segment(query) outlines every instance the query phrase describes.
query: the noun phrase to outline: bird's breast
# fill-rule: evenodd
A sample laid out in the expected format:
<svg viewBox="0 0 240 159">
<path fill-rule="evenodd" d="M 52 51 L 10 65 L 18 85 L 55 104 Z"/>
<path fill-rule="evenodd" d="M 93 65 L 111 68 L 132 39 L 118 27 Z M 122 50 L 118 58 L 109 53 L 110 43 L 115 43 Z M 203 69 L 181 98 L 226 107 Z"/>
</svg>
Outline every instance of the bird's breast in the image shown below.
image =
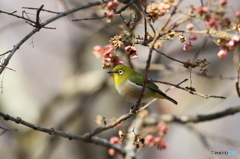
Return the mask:
<svg viewBox="0 0 240 159">
<path fill-rule="evenodd" d="M 118 92 L 125 100 L 133 102 L 136 102 L 139 98 L 142 88 L 142 86 L 136 84 L 128 80 L 125 81 L 127 82 L 124 82 L 116 86 L 116 88 Z M 152 99 L 152 95 L 151 94 L 152 92 L 147 88 L 146 87 L 144 94 L 143 99 L 142 97 L 142 102 L 144 102 Z"/>
</svg>

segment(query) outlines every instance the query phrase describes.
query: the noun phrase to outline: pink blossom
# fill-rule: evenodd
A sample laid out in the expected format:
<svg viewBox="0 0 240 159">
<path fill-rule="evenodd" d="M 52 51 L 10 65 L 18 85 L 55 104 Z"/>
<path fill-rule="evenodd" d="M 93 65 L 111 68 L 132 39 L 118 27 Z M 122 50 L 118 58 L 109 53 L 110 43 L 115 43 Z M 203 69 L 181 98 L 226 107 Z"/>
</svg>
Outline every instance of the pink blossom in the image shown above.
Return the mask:
<svg viewBox="0 0 240 159">
<path fill-rule="evenodd" d="M 153 146 L 155 144 L 154 140 L 154 136 L 152 135 L 148 135 L 143 139 L 145 139 L 144 143 L 149 146 Z"/>
<path fill-rule="evenodd" d="M 197 34 L 191 33 L 188 38 L 190 40 L 197 40 L 198 36 L 196 35 Z"/>
<path fill-rule="evenodd" d="M 106 6 L 107 9 L 110 10 L 116 11 L 118 6 L 119 6 L 119 2 L 115 1 L 109 1 Z"/>
<path fill-rule="evenodd" d="M 230 40 L 232 41 L 230 41 L 225 45 L 228 47 L 234 47 L 234 41 Z"/>
<path fill-rule="evenodd" d="M 156 144 L 162 142 L 163 139 L 160 137 L 156 137 L 155 136 L 154 141 Z"/>
<path fill-rule="evenodd" d="M 131 46 L 126 46 L 125 49 L 126 53 L 131 56 L 129 57 L 132 59 L 137 59 L 138 57 L 137 52 L 136 54 L 137 50 L 135 47 Z"/>
<path fill-rule="evenodd" d="M 155 140 L 154 139 L 156 146 L 157 144 L 157 149 L 160 150 L 166 149 L 167 145 L 164 140 L 164 139 L 160 137 L 156 137 Z"/>
<path fill-rule="evenodd" d="M 110 143 L 120 145 L 122 145 L 122 142 L 119 138 L 119 137 L 114 136 L 110 138 Z"/>
<path fill-rule="evenodd" d="M 167 144 L 163 139 L 162 142 L 157 145 L 158 150 L 162 150 L 167 148 Z"/>
<path fill-rule="evenodd" d="M 168 130 L 168 126 L 164 123 L 160 123 L 162 122 L 158 123 L 158 125 L 157 126 L 160 131 L 165 132 Z"/>
<path fill-rule="evenodd" d="M 114 46 L 110 45 L 106 45 L 104 48 L 104 54 L 102 55 L 113 54 L 114 52 Z"/>
<path fill-rule="evenodd" d="M 108 23 L 110 23 L 114 18 L 114 13 L 112 12 L 107 12 L 109 13 L 105 13 L 106 18 Z"/>
<path fill-rule="evenodd" d="M 216 29 L 218 26 L 218 24 L 216 20 L 211 18 L 210 20 L 209 18 L 209 20 L 205 22 L 207 28 L 211 28 Z"/>
<path fill-rule="evenodd" d="M 97 45 L 93 47 L 93 52 L 94 54 L 98 59 L 102 54 L 103 56 L 104 50 L 101 46 Z"/>
<path fill-rule="evenodd" d="M 186 26 L 186 27 L 188 30 L 192 30 L 194 28 L 194 24 L 190 23 L 189 22 Z"/>
<path fill-rule="evenodd" d="M 191 42 L 189 42 L 185 44 L 183 48 L 184 51 L 188 51 L 191 50 L 191 49 L 193 46 Z"/>
<path fill-rule="evenodd" d="M 236 18 L 240 18 L 240 11 L 238 11 L 236 12 L 235 13 Z"/>
<path fill-rule="evenodd" d="M 122 145 L 122 142 L 118 137 L 114 136 L 110 138 L 110 143 L 118 145 Z M 110 155 L 113 155 L 117 152 L 113 149 L 111 147 L 108 151 L 109 156 Z"/>
<path fill-rule="evenodd" d="M 228 50 L 220 50 L 217 55 L 219 58 L 226 58 L 228 52 L 226 51 Z"/>
<path fill-rule="evenodd" d="M 198 12 L 201 16 L 202 15 L 208 12 L 208 8 L 206 7 L 199 7 L 197 10 L 197 14 Z"/>
<path fill-rule="evenodd" d="M 233 36 L 231 40 L 231 41 L 235 42 L 239 42 L 240 40 L 240 36 L 239 35 L 237 36 Z"/>
<path fill-rule="evenodd" d="M 229 50 L 233 50 L 234 48 L 235 47 L 239 45 L 240 41 L 240 36 L 233 36 L 231 39 L 226 45 L 227 46 Z"/>
<path fill-rule="evenodd" d="M 114 155 L 116 151 L 114 149 L 110 148 L 108 151 L 108 154 L 112 156 Z"/>
</svg>

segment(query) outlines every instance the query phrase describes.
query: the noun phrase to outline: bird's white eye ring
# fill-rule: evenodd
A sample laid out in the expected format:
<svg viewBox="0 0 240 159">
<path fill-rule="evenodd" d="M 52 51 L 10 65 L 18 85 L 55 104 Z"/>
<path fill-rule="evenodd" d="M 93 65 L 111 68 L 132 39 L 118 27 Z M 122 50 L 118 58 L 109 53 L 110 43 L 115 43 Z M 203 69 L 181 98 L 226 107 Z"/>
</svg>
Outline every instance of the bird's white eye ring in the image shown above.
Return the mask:
<svg viewBox="0 0 240 159">
<path fill-rule="evenodd" d="M 119 70 L 118 73 L 119 75 L 123 74 L 123 70 Z"/>
</svg>

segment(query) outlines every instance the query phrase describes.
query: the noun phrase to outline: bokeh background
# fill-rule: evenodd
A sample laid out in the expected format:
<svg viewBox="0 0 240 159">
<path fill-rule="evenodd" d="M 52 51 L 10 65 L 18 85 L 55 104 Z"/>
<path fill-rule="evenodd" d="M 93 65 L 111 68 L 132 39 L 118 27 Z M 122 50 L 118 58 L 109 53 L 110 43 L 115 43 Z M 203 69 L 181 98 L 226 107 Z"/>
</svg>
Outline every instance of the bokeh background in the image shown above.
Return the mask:
<svg viewBox="0 0 240 159">
<path fill-rule="evenodd" d="M 93 46 L 98 45 L 104 46 L 109 43 L 109 39 L 118 33 L 118 25 L 123 23 L 118 16 L 112 23 L 108 23 L 104 20 L 99 20 L 72 22 L 72 19 L 99 16 L 103 14 L 98 7 L 93 7 L 62 18 L 48 25 L 57 29 L 42 29 L 30 39 L 15 53 L 8 66 L 16 71 L 5 70 L 1 76 L 1 80 L 0 111 L 15 117 L 20 117 L 29 122 L 48 128 L 53 128 L 79 135 L 97 128 L 95 121 L 97 115 L 103 116 L 109 121 L 122 115 L 129 111 L 131 103 L 123 101 L 114 88 L 112 80 L 107 71 L 102 69 L 101 59 L 96 58 L 92 52 Z M 191 115 L 212 113 L 240 105 L 240 101 L 235 89 L 235 78 L 237 74 L 237 66 L 233 61 L 238 59 L 237 52 L 230 53 L 226 59 L 217 58 L 218 47 L 208 38 L 201 36 L 197 41 L 193 42 L 194 48 L 190 51 L 186 52 L 182 50 L 183 44 L 176 40 L 163 43 L 163 52 L 175 58 L 183 61 L 192 60 L 203 42 L 207 39 L 206 46 L 201 51 L 197 59 L 207 59 L 210 63 L 208 70 L 209 77 L 200 76 L 198 68 L 192 70 L 192 84 L 199 93 L 212 95 L 227 96 L 226 100 L 213 98 L 206 99 L 201 97 L 192 95 L 184 91 L 176 89 L 172 89 L 166 93 L 179 102 L 177 106 L 165 100 L 158 100 L 149 107 L 149 112 L 156 114 L 186 114 Z M 143 147 L 137 154 L 137 158 L 142 159 L 146 158 L 151 159 L 157 158 L 180 159 L 193 158 L 197 159 L 208 158 L 239 158 L 239 156 L 210 156 L 210 150 L 223 151 L 240 151 L 240 115 L 236 114 L 219 119 L 196 124 L 187 124 L 183 125 L 174 123 L 169 124 L 169 130 L 165 139 L 169 146 L 166 150 L 160 151 L 155 148 Z M 69 158 L 73 159 L 96 158 L 111 158 L 107 153 L 106 148 L 92 144 L 88 144 L 42 133 L 12 122 L 0 119 L 0 125 L 13 130 L 0 135 L 0 159 L 51 159 L 55 158 L 62 159 Z M 24 7 L 33 7 L 37 8 L 44 4 L 44 9 L 60 12 L 88 2 L 87 1 L 69 0 L 44 0 L 40 1 L 16 0 L 0 0 L 0 10 L 11 12 L 17 11 L 19 15 L 27 16 L 31 19 L 35 19 L 36 10 L 21 9 Z M 33 29 L 33 28 L 22 20 L 5 14 L 0 14 L 0 54 L 8 51 Z M 150 73 L 151 78 L 177 84 L 186 78 L 190 79 L 190 72 L 180 64 L 165 58 L 158 54 L 154 54 L 152 62 L 156 64 L 158 69 Z M 139 58 L 133 61 L 135 68 L 144 68 L 149 49 L 142 46 L 137 46 Z M 233 16 L 234 11 L 240 10 L 240 2 L 233 0 L 228 0 L 229 17 Z M 98 135 L 107 139 L 118 134 L 118 129 L 112 129 Z M 184 0 L 181 4 L 182 9 L 186 9 L 190 3 L 200 6 L 200 1 Z M 47 12 L 41 12 L 41 21 L 44 21 L 55 15 Z M 136 34 L 142 35 L 143 28 L 140 24 L 136 29 Z M 159 84 L 159 88 L 164 91 L 170 86 Z M 203 22 L 197 22 L 199 28 L 204 27 Z M 133 11 L 129 10 L 124 16 L 128 16 Z M 123 59 L 128 64 L 123 54 L 119 52 Z M 190 80 L 182 85 L 189 86 Z M 178 29 L 185 29 L 185 24 Z M 158 22 L 160 26 L 163 21 Z M 219 76 L 227 77 L 221 79 Z"/>
</svg>

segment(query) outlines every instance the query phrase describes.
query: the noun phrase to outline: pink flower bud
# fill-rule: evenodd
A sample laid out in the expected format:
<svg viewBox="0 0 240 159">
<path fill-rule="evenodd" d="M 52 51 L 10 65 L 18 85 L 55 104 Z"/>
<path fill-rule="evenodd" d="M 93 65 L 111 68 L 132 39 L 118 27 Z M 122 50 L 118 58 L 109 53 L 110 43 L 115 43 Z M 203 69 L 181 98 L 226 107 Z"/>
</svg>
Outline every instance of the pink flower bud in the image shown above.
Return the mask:
<svg viewBox="0 0 240 159">
<path fill-rule="evenodd" d="M 198 36 L 196 35 L 197 34 L 191 33 L 188 38 L 190 40 L 197 40 Z"/>
<path fill-rule="evenodd" d="M 240 11 L 238 11 L 236 12 L 235 13 L 236 18 L 240 19 Z"/>
<path fill-rule="evenodd" d="M 188 30 L 192 30 L 194 28 L 194 24 L 190 23 L 189 22 L 186 26 L 186 27 Z"/>
<path fill-rule="evenodd" d="M 119 2 L 115 1 L 109 1 L 106 6 L 107 9 L 110 10 L 116 11 L 118 6 L 119 6 Z"/>
<path fill-rule="evenodd" d="M 239 35 L 237 36 L 233 36 L 231 40 L 234 42 L 239 42 L 240 40 L 240 36 Z"/>
<path fill-rule="evenodd" d="M 206 7 L 199 7 L 197 10 L 197 14 L 198 12 L 201 16 L 202 15 L 208 12 L 208 8 Z"/>
<path fill-rule="evenodd" d="M 101 46 L 97 45 L 93 47 L 93 52 L 94 54 L 97 58 L 101 56 L 102 54 L 103 56 L 104 50 Z"/>
<path fill-rule="evenodd" d="M 225 45 L 228 47 L 234 47 L 234 41 L 230 40 L 232 41 L 230 41 Z"/>
<path fill-rule="evenodd" d="M 108 154 L 112 156 L 115 154 L 115 150 L 111 148 L 108 150 Z"/>
<path fill-rule="evenodd" d="M 129 57 L 132 59 L 137 59 L 138 57 L 137 52 L 136 54 L 137 49 L 135 47 L 131 46 L 126 46 L 125 49 L 126 53 L 131 56 Z"/>
<path fill-rule="evenodd" d="M 210 20 L 209 18 L 209 20 L 205 22 L 207 28 L 211 28 L 216 29 L 218 26 L 218 24 L 216 20 L 211 18 Z"/>
<path fill-rule="evenodd" d="M 154 140 L 155 144 L 161 143 L 163 139 L 160 137 L 155 137 Z"/>
<path fill-rule="evenodd" d="M 102 55 L 113 54 L 114 52 L 114 47 L 111 45 L 106 45 L 104 48 L 104 54 Z"/>
<path fill-rule="evenodd" d="M 185 44 L 183 48 L 184 51 L 188 51 L 191 50 L 191 49 L 193 46 L 191 42 L 189 42 Z"/>
<path fill-rule="evenodd" d="M 164 131 L 163 132 L 168 130 L 168 126 L 164 123 L 162 123 L 160 122 L 157 126 L 160 131 Z"/>
<path fill-rule="evenodd" d="M 162 150 L 167 148 L 167 142 L 166 144 L 164 140 L 163 142 L 157 145 L 158 150 Z"/>
<path fill-rule="evenodd" d="M 154 144 L 154 136 L 152 135 L 148 135 L 143 139 L 145 139 L 144 143 L 149 146 L 153 146 Z"/>
<path fill-rule="evenodd" d="M 227 50 L 220 50 L 217 55 L 219 58 L 226 58 L 227 54 Z"/>
<path fill-rule="evenodd" d="M 122 145 L 122 142 L 118 137 L 114 136 L 110 138 L 110 143 L 120 145 Z"/>
<path fill-rule="evenodd" d="M 114 13 L 112 12 L 107 12 L 109 13 L 105 13 L 106 19 L 106 20 L 109 24 L 114 18 Z"/>
</svg>

